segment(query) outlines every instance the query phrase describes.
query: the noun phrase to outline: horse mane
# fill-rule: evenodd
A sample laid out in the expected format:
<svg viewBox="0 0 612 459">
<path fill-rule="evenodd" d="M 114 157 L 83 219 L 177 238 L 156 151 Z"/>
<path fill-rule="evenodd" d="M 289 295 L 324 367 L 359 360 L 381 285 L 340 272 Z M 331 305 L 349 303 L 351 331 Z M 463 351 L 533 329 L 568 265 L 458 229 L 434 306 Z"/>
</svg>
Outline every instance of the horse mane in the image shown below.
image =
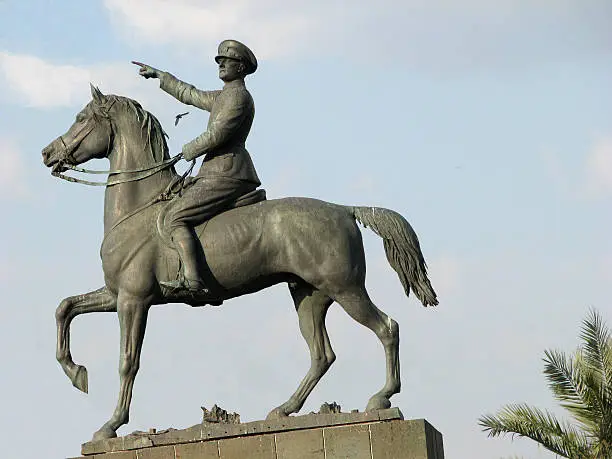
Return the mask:
<svg viewBox="0 0 612 459">
<path fill-rule="evenodd" d="M 169 152 L 166 140 L 168 136 L 155 116 L 143 108 L 140 103 L 127 97 L 110 94 L 104 95 L 107 101 L 104 108 L 110 107 L 114 104 L 118 104 L 126 110 L 132 111 L 140 122 L 141 133 L 145 141 L 145 145 L 149 146 L 153 160 L 158 162 L 169 158 Z M 108 116 L 108 113 L 98 113 L 104 116 Z M 96 107 L 94 103 L 94 112 Z"/>
</svg>

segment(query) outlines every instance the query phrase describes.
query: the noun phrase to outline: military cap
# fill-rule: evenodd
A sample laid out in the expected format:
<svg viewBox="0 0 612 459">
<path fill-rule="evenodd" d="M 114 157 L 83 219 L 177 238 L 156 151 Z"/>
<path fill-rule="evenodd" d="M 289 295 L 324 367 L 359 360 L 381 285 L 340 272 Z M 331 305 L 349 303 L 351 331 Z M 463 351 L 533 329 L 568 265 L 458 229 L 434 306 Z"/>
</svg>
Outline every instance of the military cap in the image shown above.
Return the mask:
<svg viewBox="0 0 612 459">
<path fill-rule="evenodd" d="M 218 64 L 220 58 L 225 57 L 242 61 L 246 66 L 246 73 L 250 74 L 255 72 L 258 64 L 255 56 L 251 50 L 244 44 L 236 40 L 225 40 L 219 44 L 218 50 L 218 54 L 215 58 L 215 60 Z"/>
</svg>

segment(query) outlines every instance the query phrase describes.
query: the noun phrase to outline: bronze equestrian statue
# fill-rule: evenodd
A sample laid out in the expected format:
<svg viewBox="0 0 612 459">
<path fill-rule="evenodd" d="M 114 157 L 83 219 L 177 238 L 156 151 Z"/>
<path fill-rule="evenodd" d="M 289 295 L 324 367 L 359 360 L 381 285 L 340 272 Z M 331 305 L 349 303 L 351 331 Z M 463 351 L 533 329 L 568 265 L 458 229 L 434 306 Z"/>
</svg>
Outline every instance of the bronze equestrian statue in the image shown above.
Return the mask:
<svg viewBox="0 0 612 459">
<path fill-rule="evenodd" d="M 221 91 L 202 92 L 142 63 L 140 72 L 145 77 L 159 76 L 161 87 L 182 101 L 212 111 L 207 131 L 183 148 L 183 154 L 170 158 L 164 132 L 158 120 L 132 99 L 115 95 L 105 95 L 92 85 L 92 99 L 79 113 L 69 130 L 42 150 L 43 162 L 55 175 L 74 182 L 105 185 L 104 236 L 100 251 L 106 284 L 98 290 L 64 299 L 57 309 L 57 359 L 76 388 L 88 392 L 87 369 L 71 360 L 69 323 L 78 315 L 96 312 L 117 312 L 120 324 L 120 387 L 116 409 L 110 419 L 94 434 L 94 440 L 114 437 L 118 428 L 128 422 L 133 385 L 138 369 L 148 313 L 152 305 L 181 302 L 194 306 L 212 305 L 280 283 L 287 283 L 297 311 L 300 330 L 310 349 L 311 366 L 293 395 L 269 414 L 269 418 L 287 416 L 300 410 L 311 391 L 335 360 L 324 322 L 329 306 L 336 301 L 353 319 L 372 330 L 383 344 L 386 358 L 386 384 L 368 400 L 366 410 L 389 408 L 391 396 L 400 391 L 399 325 L 373 304 L 365 288 L 366 262 L 361 234 L 357 222 L 369 227 L 382 238 L 387 260 L 397 273 L 407 296 L 411 289 L 425 307 L 438 304 L 415 231 L 401 215 L 385 208 L 344 206 L 308 198 L 266 199 L 244 144 L 253 118 L 253 103 L 240 77 L 256 69 L 256 61 L 250 50 L 234 41 L 223 42 L 218 58 L 220 78 L 231 79 Z M 173 167 L 182 156 L 189 159 L 205 154 L 203 167 L 193 180 L 178 175 Z M 62 174 L 68 169 L 84 172 L 109 172 L 106 182 L 89 182 Z M 109 158 L 111 171 L 90 171 L 77 166 L 94 158 Z"/>
</svg>

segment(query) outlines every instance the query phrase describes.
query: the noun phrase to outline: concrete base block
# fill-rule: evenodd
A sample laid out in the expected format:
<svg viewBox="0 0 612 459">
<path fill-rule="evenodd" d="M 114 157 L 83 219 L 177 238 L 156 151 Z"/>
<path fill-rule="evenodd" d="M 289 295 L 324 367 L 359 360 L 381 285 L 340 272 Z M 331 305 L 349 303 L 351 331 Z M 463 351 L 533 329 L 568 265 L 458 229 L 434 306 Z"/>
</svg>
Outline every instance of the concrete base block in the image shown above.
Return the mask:
<svg viewBox="0 0 612 459">
<path fill-rule="evenodd" d="M 240 424 L 214 424 L 204 423 L 182 430 L 169 429 L 158 433 L 145 433 L 83 444 L 81 458 L 92 459 L 444 459 L 442 435 L 424 419 L 404 420 L 398 408 L 364 413 L 313 414 L 302 416 L 294 416 L 276 421 L 262 421 Z"/>
</svg>

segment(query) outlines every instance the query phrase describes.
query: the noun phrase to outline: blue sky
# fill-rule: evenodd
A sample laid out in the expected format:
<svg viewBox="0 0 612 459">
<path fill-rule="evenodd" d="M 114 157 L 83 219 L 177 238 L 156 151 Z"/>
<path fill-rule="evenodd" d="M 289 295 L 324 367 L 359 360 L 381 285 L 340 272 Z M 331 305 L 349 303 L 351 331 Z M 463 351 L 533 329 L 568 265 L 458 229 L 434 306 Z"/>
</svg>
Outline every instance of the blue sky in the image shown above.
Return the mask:
<svg viewBox="0 0 612 459">
<path fill-rule="evenodd" d="M 157 81 L 141 79 L 129 60 L 146 61 L 206 90 L 220 87 L 213 58 L 219 40 L 231 37 L 248 43 L 260 60 L 260 69 L 246 81 L 256 102 L 256 115 L 248 146 L 268 197 L 311 196 L 339 203 L 384 206 L 402 213 L 416 229 L 441 303 L 437 309 L 423 309 L 413 298 L 406 299 L 375 235 L 364 229 L 369 272 L 367 282 L 373 300 L 400 323 L 403 391 L 393 399 L 407 418 L 426 418 L 443 433 L 447 456 L 461 458 L 553 457 L 525 440 L 488 440 L 476 424 L 478 417 L 509 402 L 524 401 L 557 411 L 541 374 L 543 350 L 553 346 L 570 351 L 576 346 L 579 323 L 592 305 L 612 321 L 608 286 L 612 281 L 611 205 L 612 191 L 612 5 L 604 0 L 515 1 L 382 0 L 375 2 L 248 0 L 63 2 L 2 0 L 0 8 L 0 199 L 5 217 L 0 228 L 0 287 L 5 305 L 0 309 L 2 362 L 2 419 L 0 429 L 10 440 L 7 457 L 64 457 L 78 454 L 80 445 L 112 414 L 117 391 L 118 323 L 114 314 L 83 317 L 73 323 L 72 355 L 90 370 L 90 395 L 75 391 L 55 361 L 55 308 L 62 298 L 103 285 L 98 252 L 102 236 L 102 191 L 54 180 L 41 162 L 40 149 L 68 128 L 79 109 L 89 101 L 90 80 L 103 91 L 133 97 L 158 117 L 169 134 L 172 153 L 201 132 L 208 115 L 195 109 L 175 128 L 173 118 L 185 108 L 158 89 Z M 176 304 L 151 311 L 129 424 L 120 433 L 152 427 L 186 427 L 199 421 L 199 407 L 217 403 L 249 420 L 260 419 L 290 395 L 308 367 L 308 356 L 286 287 L 278 286 L 258 295 L 232 300 L 219 309 L 194 310 Z M 303 412 L 316 410 L 323 401 L 338 401 L 345 409 L 362 408 L 384 380 L 384 356 L 376 338 L 334 306 L 328 317 L 328 328 L 338 359 L 308 400 Z M 32 425 L 38 425 L 36 443 L 30 440 Z"/>
</svg>

